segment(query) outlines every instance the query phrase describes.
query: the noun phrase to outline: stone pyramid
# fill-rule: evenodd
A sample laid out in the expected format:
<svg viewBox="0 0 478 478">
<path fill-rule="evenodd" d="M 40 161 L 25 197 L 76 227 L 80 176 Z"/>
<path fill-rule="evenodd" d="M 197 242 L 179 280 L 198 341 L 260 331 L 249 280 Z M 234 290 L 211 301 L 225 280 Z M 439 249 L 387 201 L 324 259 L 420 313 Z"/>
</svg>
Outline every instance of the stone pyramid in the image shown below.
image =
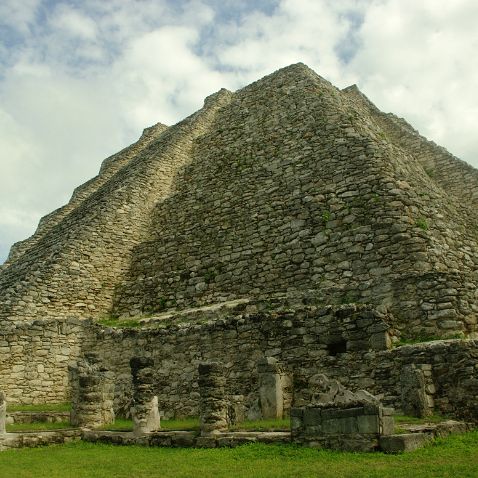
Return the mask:
<svg viewBox="0 0 478 478">
<path fill-rule="evenodd" d="M 290 301 L 324 304 L 366 303 L 386 307 L 394 314 L 397 328 L 418 336 L 475 333 L 478 310 L 478 171 L 423 137 L 401 118 L 380 112 L 354 85 L 341 91 L 301 63 L 280 70 L 233 93 L 223 89 L 207 98 L 202 109 L 173 126 L 158 124 L 145 130 L 140 140 L 104 161 L 98 175 L 75 190 L 69 203 L 42 219 L 34 236 L 15 245 L 0 272 L 0 318 L 14 320 L 69 317 L 138 316 L 244 298 L 261 299 L 285 297 Z"/>
</svg>

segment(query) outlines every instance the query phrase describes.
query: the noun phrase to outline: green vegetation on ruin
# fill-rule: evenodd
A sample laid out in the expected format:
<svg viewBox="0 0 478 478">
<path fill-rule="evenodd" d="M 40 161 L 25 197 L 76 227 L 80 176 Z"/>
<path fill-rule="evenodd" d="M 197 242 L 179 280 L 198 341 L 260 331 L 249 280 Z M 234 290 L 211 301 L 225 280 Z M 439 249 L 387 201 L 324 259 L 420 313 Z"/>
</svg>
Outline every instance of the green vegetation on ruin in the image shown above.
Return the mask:
<svg viewBox="0 0 478 478">
<path fill-rule="evenodd" d="M 400 478 L 409 477 L 420 478 L 458 476 L 462 478 L 477 476 L 478 464 L 478 430 L 469 433 L 436 440 L 427 447 L 406 454 L 388 455 L 381 453 L 352 453 L 320 450 L 290 445 L 269 445 L 259 444 L 245 445 L 237 448 L 205 449 L 153 448 L 134 446 L 119 446 L 82 442 L 39 448 L 5 451 L 0 454 L 0 477 L 31 478 L 109 478 L 144 478 L 158 475 L 164 478 L 179 477 L 251 478 L 281 477 L 362 478 Z"/>
<path fill-rule="evenodd" d="M 231 430 L 239 430 L 262 431 L 289 430 L 290 428 L 290 419 L 289 417 L 281 419 L 277 419 L 249 420 L 242 422 L 236 424 L 230 427 Z"/>
<path fill-rule="evenodd" d="M 44 422 L 22 423 L 15 423 L 6 425 L 6 431 L 9 433 L 27 432 L 36 431 L 42 431 L 55 430 L 69 428 L 73 428 L 69 422 L 65 421 L 59 422 Z"/>
<path fill-rule="evenodd" d="M 113 317 L 106 317 L 97 321 L 97 323 L 106 327 L 119 328 L 138 328 L 143 326 L 143 325 L 138 318 L 130 319 L 124 319 Z"/>
<path fill-rule="evenodd" d="M 426 417 L 417 417 L 402 415 L 395 415 L 394 417 L 395 423 L 400 424 L 418 424 L 435 423 L 439 423 L 444 421 L 448 419 L 448 418 L 441 415 L 434 414 Z"/>
<path fill-rule="evenodd" d="M 405 345 L 413 345 L 417 344 L 422 343 L 432 342 L 440 340 L 463 339 L 464 337 L 463 333 L 454 333 L 449 335 L 441 336 L 424 336 L 420 335 L 413 337 L 402 336 L 399 340 L 394 346 L 398 347 Z"/>
<path fill-rule="evenodd" d="M 427 221 L 426 219 L 422 217 L 423 218 L 419 218 L 415 221 L 415 225 L 421 229 L 425 231 L 428 230 L 429 226 Z"/>
<path fill-rule="evenodd" d="M 71 403 L 67 402 L 63 403 L 56 403 L 34 404 L 8 404 L 8 412 L 69 412 L 71 409 Z"/>
</svg>

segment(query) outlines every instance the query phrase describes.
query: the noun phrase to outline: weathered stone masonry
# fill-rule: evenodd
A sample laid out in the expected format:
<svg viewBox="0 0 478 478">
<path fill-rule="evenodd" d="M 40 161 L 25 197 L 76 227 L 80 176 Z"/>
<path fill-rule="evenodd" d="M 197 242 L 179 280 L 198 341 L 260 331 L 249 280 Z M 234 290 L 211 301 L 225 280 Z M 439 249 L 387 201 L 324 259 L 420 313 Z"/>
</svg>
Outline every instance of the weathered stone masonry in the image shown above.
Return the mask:
<svg viewBox="0 0 478 478">
<path fill-rule="evenodd" d="M 478 173 L 426 141 L 403 121 L 379 112 L 355 87 L 340 91 L 300 63 L 287 67 L 234 93 L 222 90 L 207 100 L 203 109 L 169 129 L 160 124 L 133 146 L 107 162 L 95 181 L 75 194 L 70 204 L 46 221 L 35 236 L 23 244 L 0 273 L 0 316 L 12 319 L 116 314 L 132 316 L 156 312 L 165 308 L 209 304 L 242 297 L 267 297 L 278 295 L 313 298 L 323 304 L 355 302 L 390 306 L 400 328 L 409 335 L 446 336 L 455 333 L 473 334 L 476 330 L 478 265 L 475 195 L 462 199 L 459 177 L 473 190 L 478 183 Z M 429 169 L 447 171 L 431 177 Z"/>
<path fill-rule="evenodd" d="M 0 346 L 0 381 L 7 395 L 7 400 L 11 403 L 22 403 L 63 402 L 68 400 L 70 396 L 70 387 L 68 365 L 77 361 L 81 354 L 83 349 L 88 349 L 88 337 L 94 338 L 91 332 L 85 325 L 87 322 L 76 319 L 62 320 L 51 320 L 22 321 L 18 322 L 1 321 Z"/>
<path fill-rule="evenodd" d="M 133 393 L 129 360 L 146 352 L 154 362 L 154 392 L 167 416 L 197 415 L 199 401 L 197 363 L 215 361 L 225 365 L 226 393 L 251 417 L 261 412 L 259 365 L 277 363 L 277 373 L 271 373 L 276 403 L 284 408 L 306 405 L 312 394 L 314 376 L 320 372 L 337 379 L 352 390 L 365 389 L 382 396 L 387 405 L 417 407 L 424 414 L 437 410 L 476 417 L 477 357 L 475 340 L 435 342 L 431 344 L 390 348 L 395 337 L 476 337 L 478 309 L 478 172 L 419 135 L 404 120 L 382 113 L 354 87 L 340 91 L 301 63 L 282 69 L 234 93 L 222 90 L 206 99 L 203 109 L 170 128 L 160 124 L 146 130 L 138 142 L 106 160 L 97 177 L 76 189 L 69 203 L 43 219 L 33 237 L 15 246 L 0 273 L 0 379 L 9 403 L 60 402 L 72 396 L 67 365 L 74 365 L 83 353 L 97 352 L 115 376 L 115 411 L 128 414 Z M 171 310 L 169 321 L 153 320 L 151 328 L 116 330 L 102 328 L 91 321 L 105 316 L 142 317 Z M 201 311 L 192 323 L 184 309 L 242 299 L 271 305 L 213 316 Z M 417 390 L 418 405 L 402 399 L 403 385 Z M 286 297 L 292 307 L 286 312 L 275 301 Z M 291 381 L 283 390 L 281 376 Z"/>
<path fill-rule="evenodd" d="M 455 332 L 471 332 L 475 329 L 477 277 L 476 232 L 473 212 L 467 213 L 461 201 L 427 176 L 421 164 L 396 142 L 384 141 L 381 123 L 355 98 L 339 91 L 310 71 L 291 69 L 263 79 L 235 93 L 227 107 L 220 110 L 210 131 L 197 140 L 193 160 L 177 180 L 176 194 L 157 206 L 153 218 L 155 235 L 133 250 L 132 264 L 123 286 L 119 288 L 113 310 L 121 314 L 135 315 L 157 311 L 160 305 L 200 305 L 238 297 L 270 296 L 276 293 L 312 297 L 326 303 L 362 302 L 389 305 L 401 326 L 410 334 L 445 335 Z"/>
<path fill-rule="evenodd" d="M 475 398 L 478 391 L 478 345 L 476 340 L 451 340 L 389 348 L 395 330 L 389 326 L 394 317 L 366 306 L 347 305 L 333 308 L 302 307 L 295 311 L 246 313 L 234 311 L 221 318 L 201 318 L 197 324 L 192 322 L 155 329 L 118 329 L 104 328 L 87 321 L 64 321 L 61 325 L 64 335 L 58 334 L 58 323 L 51 321 L 37 322 L 35 326 L 15 329 L 7 342 L 13 347 L 36 344 L 31 351 L 31 360 L 26 363 L 20 349 L 0 371 L 9 401 L 27 403 L 64 401 L 69 399 L 68 363 L 76 363 L 84 352 L 94 351 L 100 355 L 106 369 L 111 370 L 115 377 L 115 410 L 123 415 L 132 405 L 132 389 L 130 363 L 132 357 L 148 353 L 154 361 L 154 386 L 152 392 L 157 395 L 160 410 L 164 410 L 166 416 L 198 416 L 199 394 L 197 367 L 202 361 L 219 361 L 224 364 L 227 396 L 243 396 L 246 415 L 257 416 L 260 383 L 257 364 L 266 357 L 274 358 L 292 381 L 292 400 L 287 402 L 285 413 L 290 407 L 310 404 L 314 391 L 313 377 L 321 372 L 352 390 L 365 389 L 382 398 L 385 405 L 402 409 L 402 369 L 412 364 L 428 373 L 426 389 L 434 411 L 475 419 L 478 415 L 478 404 Z M 49 350 L 63 353 L 61 360 Z"/>
<path fill-rule="evenodd" d="M 309 308 L 281 313 L 261 312 L 250 314 L 233 314 L 201 324 L 174 325 L 161 329 L 130 330 L 97 329 L 95 340 L 109 368 L 126 381 L 118 386 L 117 400 L 122 401 L 121 391 L 129 389 L 128 379 L 129 357 L 140 351 L 148 351 L 154 359 L 156 391 L 160 408 L 168 416 L 198 415 L 199 393 L 197 371 L 198 363 L 205 361 L 220 361 L 225 366 L 226 392 L 229 396 L 243 395 L 247 413 L 254 413 L 258 406 L 259 389 L 258 362 L 265 357 L 274 357 L 292 379 L 293 401 L 295 407 L 310 403 L 314 389 L 311 379 L 318 373 L 323 373 L 353 390 L 365 389 L 382 398 L 386 405 L 402 409 L 401 372 L 403 367 L 412 364 L 427 364 L 431 374 L 429 385 L 435 411 L 473 417 L 478 413 L 474 399 L 478 385 L 478 377 L 475 365 L 478 355 L 475 341 L 454 340 L 390 348 L 390 340 L 394 332 L 387 323 L 393 321 L 392 317 L 365 306 L 348 305 L 335 308 Z"/>
<path fill-rule="evenodd" d="M 153 207 L 171 193 L 174 175 L 190 160 L 190 153 L 195 137 L 202 134 L 212 120 L 218 108 L 228 101 L 228 92 L 224 89 L 206 100 L 204 108 L 171 128 L 158 127 L 158 133 L 139 141 L 132 157 L 127 149 L 123 154 L 126 160 L 118 159 L 123 165 L 109 178 L 108 168 L 101 174 L 108 177 L 89 195 L 72 198 L 73 206 L 67 215 L 60 214 L 59 222 L 28 243 L 29 247 L 5 268 L 0 275 L 0 318 L 25 318 L 79 316 L 104 314 L 111 309 L 113 289 L 128 267 L 131 249 L 148 236 L 151 223 L 150 214 Z"/>
</svg>

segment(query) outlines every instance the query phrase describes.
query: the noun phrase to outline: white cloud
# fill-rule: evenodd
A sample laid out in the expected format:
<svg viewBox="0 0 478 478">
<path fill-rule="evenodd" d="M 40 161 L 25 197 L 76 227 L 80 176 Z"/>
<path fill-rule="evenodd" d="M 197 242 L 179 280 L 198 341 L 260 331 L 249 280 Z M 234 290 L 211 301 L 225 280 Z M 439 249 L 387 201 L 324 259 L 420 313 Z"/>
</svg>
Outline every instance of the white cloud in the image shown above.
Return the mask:
<svg viewBox="0 0 478 478">
<path fill-rule="evenodd" d="M 309 65 L 322 75 L 345 84 L 346 80 L 336 48 L 340 43 L 346 40 L 351 31 L 352 24 L 346 14 L 358 11 L 358 3 L 345 1 L 339 3 L 311 0 L 282 0 L 273 16 L 258 12 L 254 12 L 245 18 L 240 25 L 227 25 L 222 28 L 223 43 L 219 44 L 216 53 L 220 63 L 243 73 L 245 80 L 252 81 L 282 66 L 301 61 Z"/>
<path fill-rule="evenodd" d="M 210 70 L 205 61 L 196 55 L 192 50 L 198 39 L 198 31 L 188 27 L 164 27 L 158 31 L 147 33 L 132 41 L 121 57 L 113 66 L 114 76 L 120 80 L 115 86 L 118 90 L 118 97 L 124 110 L 129 112 L 131 120 L 137 128 L 156 122 L 158 118 L 167 123 L 173 123 L 201 106 L 203 98 L 222 86 L 221 75 Z"/>
<path fill-rule="evenodd" d="M 29 33 L 30 24 L 34 21 L 37 10 L 40 4 L 40 0 L 24 0 L 20 1 L 16 0 L 3 0 L 0 3 L 0 25 L 6 26 L 23 33 Z"/>
<path fill-rule="evenodd" d="M 394 112 L 405 117 L 425 135 L 444 145 L 455 154 L 478 166 L 478 143 L 475 132 L 478 115 L 478 65 L 473 59 L 478 48 L 478 31 L 475 26 L 478 15 L 478 4 L 473 0 L 459 0 L 441 3 L 438 8 L 436 1 L 390 0 L 386 2 L 374 2 L 368 10 L 360 30 L 361 47 L 348 70 L 354 73 L 360 88 L 382 109 Z"/>
<path fill-rule="evenodd" d="M 85 40 L 95 40 L 97 35 L 97 26 L 93 19 L 89 17 L 69 6 L 65 5 L 60 5 L 54 13 L 53 17 L 50 20 L 50 24 L 51 28 L 59 30 L 62 35 L 74 37 L 78 37 Z"/>
<path fill-rule="evenodd" d="M 0 191 L 0 251 L 5 248 L 6 239 L 20 240 L 33 232 L 33 226 L 41 216 L 65 203 L 76 186 L 96 174 L 101 159 L 124 146 L 124 124 L 116 117 L 114 108 L 103 85 L 84 82 L 60 75 L 43 65 L 27 64 L 11 70 L 1 85 L 0 96 L 0 157 L 2 184 Z M 12 220 L 14 216 L 22 217 L 19 221 Z M 25 223 L 29 218 L 30 226 Z"/>
</svg>

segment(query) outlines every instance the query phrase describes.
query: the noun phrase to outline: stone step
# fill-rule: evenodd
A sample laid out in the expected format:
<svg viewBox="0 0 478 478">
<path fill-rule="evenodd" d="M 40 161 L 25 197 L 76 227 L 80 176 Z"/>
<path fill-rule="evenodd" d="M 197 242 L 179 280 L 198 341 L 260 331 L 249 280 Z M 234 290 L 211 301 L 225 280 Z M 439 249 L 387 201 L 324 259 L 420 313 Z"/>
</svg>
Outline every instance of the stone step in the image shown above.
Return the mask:
<svg viewBox="0 0 478 478">
<path fill-rule="evenodd" d="M 433 437 L 431 435 L 424 433 L 408 433 L 404 434 L 400 434 L 385 436 L 381 436 L 379 440 L 379 445 L 382 451 L 389 453 L 399 453 L 412 451 L 422 447 L 427 443 L 431 441 Z"/>
<path fill-rule="evenodd" d="M 401 427 L 409 433 L 403 433 L 380 437 L 379 444 L 381 450 L 387 453 L 397 453 L 413 451 L 424 446 L 436 437 L 444 437 L 453 434 L 457 434 L 464 433 L 472 428 L 470 424 L 453 420 L 448 420 L 438 423 L 412 424 L 400 424 Z"/>
</svg>

